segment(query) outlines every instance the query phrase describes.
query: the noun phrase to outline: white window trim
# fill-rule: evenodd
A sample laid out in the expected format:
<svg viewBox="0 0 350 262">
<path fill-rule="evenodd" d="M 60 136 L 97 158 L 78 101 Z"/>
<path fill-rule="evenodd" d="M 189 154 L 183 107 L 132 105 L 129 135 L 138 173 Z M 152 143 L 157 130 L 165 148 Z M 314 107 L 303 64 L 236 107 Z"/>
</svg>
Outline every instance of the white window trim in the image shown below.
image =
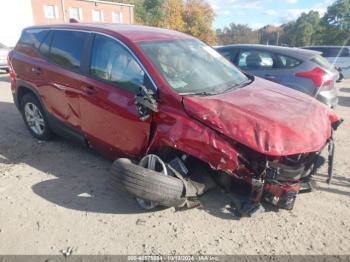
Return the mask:
<svg viewBox="0 0 350 262">
<path fill-rule="evenodd" d="M 82 8 L 74 7 L 69 7 L 69 18 L 77 19 L 72 15 L 73 13 L 73 9 L 78 9 L 79 18 L 78 21 L 83 21 L 83 15 Z"/>
<path fill-rule="evenodd" d="M 59 17 L 58 7 L 55 5 L 44 5 L 43 7 L 44 17 L 47 19 L 58 19 Z M 50 7 L 54 7 L 54 12 L 53 17 L 48 17 L 47 14 L 47 8 L 49 8 Z"/>
<path fill-rule="evenodd" d="M 104 22 L 104 14 L 103 10 L 97 9 L 92 9 L 92 21 L 95 22 Z M 101 20 L 97 21 L 94 20 L 94 12 L 98 12 L 99 14 L 99 16 Z"/>
<path fill-rule="evenodd" d="M 113 18 L 112 16 L 113 20 L 113 23 L 116 23 L 123 24 L 123 13 L 119 11 L 120 12 L 115 11 L 114 10 L 112 14 Z M 114 20 L 116 14 L 119 14 L 119 22 L 116 22 L 115 19 Z"/>
<path fill-rule="evenodd" d="M 80 17 L 79 21 L 83 21 L 83 15 L 82 8 L 79 8 L 79 19 Z"/>
</svg>

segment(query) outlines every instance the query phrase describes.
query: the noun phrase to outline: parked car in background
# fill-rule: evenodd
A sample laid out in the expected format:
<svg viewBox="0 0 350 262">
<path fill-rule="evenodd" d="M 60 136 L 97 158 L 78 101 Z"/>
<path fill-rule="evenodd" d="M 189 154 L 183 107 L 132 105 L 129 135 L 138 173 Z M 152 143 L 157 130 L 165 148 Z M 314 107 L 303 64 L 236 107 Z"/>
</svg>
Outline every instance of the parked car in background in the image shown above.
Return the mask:
<svg viewBox="0 0 350 262">
<path fill-rule="evenodd" d="M 9 72 L 9 69 L 7 61 L 7 57 L 10 50 L 10 48 L 1 43 L 0 44 L 0 70 L 5 70 L 3 71 Z"/>
<path fill-rule="evenodd" d="M 340 79 L 341 78 L 350 78 L 350 46 L 305 46 L 307 47 L 303 47 L 303 49 L 313 50 L 321 52 L 321 55 L 325 58 L 332 64 L 333 64 L 338 68 L 341 75 Z"/>
<path fill-rule="evenodd" d="M 320 101 L 331 107 L 337 106 L 338 101 L 337 92 L 335 86 L 336 81 L 339 76 L 339 72 L 325 59 L 319 55 L 319 52 L 295 48 L 273 46 L 255 45 L 231 45 L 227 46 L 216 47 L 216 50 L 246 73 L 258 76 L 302 92 L 314 97 Z"/>
<path fill-rule="evenodd" d="M 193 199 L 205 192 L 214 183 L 207 183 L 213 176 L 220 185 L 230 190 L 232 181 L 246 183 L 252 188 L 246 204 L 238 207 L 244 214 L 253 212 L 263 199 L 283 208 L 292 209 L 302 181 L 310 178 L 315 170 L 314 166 L 323 147 L 333 144 L 332 133 L 342 121 L 333 111 L 319 103 L 310 103 L 313 99 L 301 93 L 266 80 L 244 74 L 213 49 L 197 39 L 182 33 L 164 29 L 139 26 L 104 24 L 67 24 L 27 28 L 23 32 L 19 42 L 9 56 L 11 87 L 15 103 L 22 115 L 28 129 L 35 138 L 42 140 L 48 140 L 54 132 L 74 138 L 112 158 L 127 157 L 135 161 L 123 158 L 114 161 L 112 178 L 120 183 L 127 191 L 136 196 L 142 208 L 151 209 L 157 205 L 174 206 L 192 205 Z M 266 58 L 265 63 L 271 62 Z"/>
</svg>

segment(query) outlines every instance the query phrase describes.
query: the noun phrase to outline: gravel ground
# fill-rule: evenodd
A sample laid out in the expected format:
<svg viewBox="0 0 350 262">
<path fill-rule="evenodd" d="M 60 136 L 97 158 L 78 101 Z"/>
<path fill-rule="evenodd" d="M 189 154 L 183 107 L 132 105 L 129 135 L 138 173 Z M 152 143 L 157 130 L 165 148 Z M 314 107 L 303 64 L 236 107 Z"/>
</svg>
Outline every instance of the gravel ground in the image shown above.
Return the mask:
<svg viewBox="0 0 350 262">
<path fill-rule="evenodd" d="M 346 120 L 337 133 L 335 168 L 335 176 L 331 185 L 326 184 L 326 167 L 322 168 L 315 177 L 316 190 L 311 193 L 299 195 L 294 210 L 269 211 L 252 218 L 237 219 L 225 208 L 229 203 L 227 196 L 218 190 L 211 191 L 201 199 L 202 207 L 183 211 L 176 211 L 172 208 L 151 212 L 143 212 L 133 199 L 125 193 L 112 191 L 108 183 L 108 176 L 111 162 L 86 149 L 60 138 L 50 142 L 39 142 L 31 137 L 13 103 L 8 77 L 2 73 L 0 77 L 0 254 L 60 254 L 69 247 L 73 248 L 73 254 L 214 254 L 350 254 L 350 106 L 350 80 L 338 84 L 340 104 L 336 111 Z"/>
</svg>

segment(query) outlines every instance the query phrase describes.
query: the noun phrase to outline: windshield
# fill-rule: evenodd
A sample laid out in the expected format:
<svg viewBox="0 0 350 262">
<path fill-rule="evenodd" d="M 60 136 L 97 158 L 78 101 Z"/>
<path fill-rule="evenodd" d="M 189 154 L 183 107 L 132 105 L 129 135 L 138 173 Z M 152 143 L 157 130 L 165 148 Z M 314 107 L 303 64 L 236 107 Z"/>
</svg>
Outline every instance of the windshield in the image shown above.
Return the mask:
<svg viewBox="0 0 350 262">
<path fill-rule="evenodd" d="M 176 92 L 183 95 L 190 94 L 215 94 L 224 92 L 232 88 L 241 86 L 250 81 L 245 75 L 213 49 L 198 40 L 177 40 L 165 41 L 143 42 L 139 43 L 141 48 L 157 68 L 163 77 Z"/>
</svg>

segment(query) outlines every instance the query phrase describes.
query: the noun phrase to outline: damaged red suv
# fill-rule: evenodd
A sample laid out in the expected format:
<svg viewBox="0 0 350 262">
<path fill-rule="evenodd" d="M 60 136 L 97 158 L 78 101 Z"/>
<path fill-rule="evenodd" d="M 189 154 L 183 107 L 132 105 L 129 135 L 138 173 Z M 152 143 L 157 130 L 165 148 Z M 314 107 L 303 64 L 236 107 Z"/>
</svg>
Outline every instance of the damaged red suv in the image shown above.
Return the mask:
<svg viewBox="0 0 350 262">
<path fill-rule="evenodd" d="M 100 24 L 67 24 L 49 26 L 31 27 L 24 30 L 18 43 L 9 56 L 11 84 L 14 100 L 31 134 L 38 139 L 47 140 L 55 133 L 76 139 L 115 160 L 112 168 L 111 177 L 137 198 L 139 204 L 146 209 L 151 209 L 158 205 L 169 206 L 192 206 L 197 204 L 197 198 L 213 186 L 214 182 L 230 191 L 237 185 L 248 185 L 249 192 L 236 208 L 240 214 L 250 214 L 259 209 L 262 199 L 282 208 L 292 209 L 301 184 L 308 180 L 316 170 L 316 161 L 324 147 L 329 146 L 330 177 L 334 146 L 332 135 L 342 120 L 325 106 L 304 94 L 265 80 L 243 74 L 213 49 L 195 38 L 179 32 L 149 27 Z"/>
</svg>

